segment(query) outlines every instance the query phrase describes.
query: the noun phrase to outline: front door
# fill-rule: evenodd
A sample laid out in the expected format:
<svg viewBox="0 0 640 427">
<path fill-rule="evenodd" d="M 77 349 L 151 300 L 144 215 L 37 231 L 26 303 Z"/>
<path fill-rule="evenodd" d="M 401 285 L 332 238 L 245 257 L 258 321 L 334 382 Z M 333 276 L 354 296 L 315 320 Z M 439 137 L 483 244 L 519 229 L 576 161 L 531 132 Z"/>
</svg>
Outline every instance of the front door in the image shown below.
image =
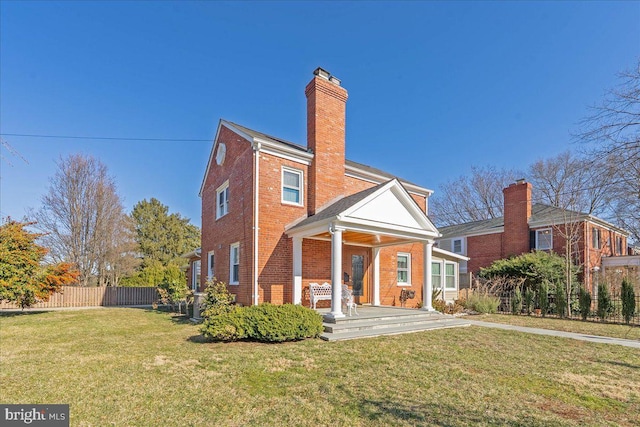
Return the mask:
<svg viewBox="0 0 640 427">
<path fill-rule="evenodd" d="M 356 303 L 360 304 L 369 303 L 369 287 L 367 274 L 367 258 L 366 253 L 351 254 L 351 284 Z"/>
</svg>

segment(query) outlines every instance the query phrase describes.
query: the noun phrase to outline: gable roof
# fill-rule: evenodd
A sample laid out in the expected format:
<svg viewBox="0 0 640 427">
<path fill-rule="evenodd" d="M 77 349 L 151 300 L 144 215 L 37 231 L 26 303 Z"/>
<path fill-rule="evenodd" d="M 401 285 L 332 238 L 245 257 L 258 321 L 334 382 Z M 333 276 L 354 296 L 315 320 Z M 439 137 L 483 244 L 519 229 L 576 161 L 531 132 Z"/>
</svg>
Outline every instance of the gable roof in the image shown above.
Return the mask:
<svg viewBox="0 0 640 427">
<path fill-rule="evenodd" d="M 544 204 L 537 203 L 532 205 L 532 209 L 531 216 L 529 220 L 529 227 L 536 228 L 562 224 L 566 222 L 586 221 L 590 221 L 628 236 L 628 232 L 605 221 L 594 216 L 576 211 L 564 209 Z M 443 238 L 447 238 L 498 233 L 503 232 L 504 228 L 504 216 L 491 219 L 475 221 L 466 223 L 448 226 L 439 228 Z"/>
<path fill-rule="evenodd" d="M 355 233 L 361 235 L 375 236 L 378 240 L 374 243 L 366 242 L 372 246 L 390 244 L 391 240 L 395 243 L 399 240 L 403 241 L 428 240 L 438 237 L 439 233 L 434 224 L 422 210 L 398 180 L 394 178 L 384 183 L 340 199 L 336 201 L 314 215 L 305 218 L 286 227 L 286 233 L 291 237 L 297 236 L 308 238 L 325 238 L 331 227 L 343 228 L 348 233 Z M 379 237 L 386 236 L 384 241 Z"/>
<path fill-rule="evenodd" d="M 218 127 L 202 182 L 199 194 L 201 196 L 206 178 L 212 165 L 221 125 L 235 132 L 252 143 L 261 145 L 261 149 L 270 153 L 296 159 L 303 163 L 309 164 L 313 156 L 313 151 L 305 146 L 298 144 L 260 132 L 227 120 L 220 119 Z M 346 159 L 345 162 L 345 174 L 377 184 L 383 183 L 394 178 L 398 178 L 406 188 L 409 191 L 425 197 L 431 195 L 433 191 L 408 181 L 376 168 Z"/>
</svg>

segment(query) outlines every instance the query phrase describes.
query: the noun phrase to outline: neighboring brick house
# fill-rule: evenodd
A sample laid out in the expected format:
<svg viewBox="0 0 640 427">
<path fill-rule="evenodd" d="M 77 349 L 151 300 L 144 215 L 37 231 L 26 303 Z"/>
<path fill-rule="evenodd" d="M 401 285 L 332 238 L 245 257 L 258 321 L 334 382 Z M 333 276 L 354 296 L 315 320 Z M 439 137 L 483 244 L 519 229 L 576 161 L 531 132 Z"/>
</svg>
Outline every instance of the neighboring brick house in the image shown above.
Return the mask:
<svg viewBox="0 0 640 427">
<path fill-rule="evenodd" d="M 416 290 L 415 299 L 408 301 L 407 306 L 415 306 L 426 295 L 424 309 L 431 309 L 431 282 L 446 284 L 446 299 L 452 300 L 457 297 L 458 261 L 468 258 L 431 247 L 439 233 L 427 215 L 428 199 L 432 191 L 393 176 L 380 170 L 345 159 L 345 120 L 347 92 L 335 77 L 318 67 L 305 91 L 307 99 L 307 146 L 291 143 L 225 120 L 220 121 L 200 192 L 202 203 L 202 235 L 201 258 L 192 257 L 188 275 L 195 288 L 202 290 L 209 276 L 228 283 L 228 288 L 240 304 L 249 305 L 263 302 L 309 304 L 308 283 L 332 283 L 331 316 L 342 317 L 340 295 L 343 282 L 351 287 L 359 304 L 398 305 L 401 289 Z M 199 282 L 194 272 L 200 264 Z"/>
<path fill-rule="evenodd" d="M 496 260 L 536 250 L 552 251 L 564 257 L 568 236 L 575 236 L 575 250 L 571 251 L 574 264 L 581 267 L 581 278 L 587 289 L 592 289 L 596 282 L 594 278 L 602 266 L 604 258 L 627 255 L 627 242 L 628 232 L 592 215 L 558 208 L 542 204 L 532 204 L 532 185 L 520 179 L 503 190 L 504 200 L 504 216 L 497 218 L 444 227 L 439 229 L 443 236 L 436 241 L 439 248 L 467 256 L 471 259 L 460 263 L 461 276 L 465 278 L 472 274 L 477 274 L 482 267 L 486 267 Z"/>
</svg>

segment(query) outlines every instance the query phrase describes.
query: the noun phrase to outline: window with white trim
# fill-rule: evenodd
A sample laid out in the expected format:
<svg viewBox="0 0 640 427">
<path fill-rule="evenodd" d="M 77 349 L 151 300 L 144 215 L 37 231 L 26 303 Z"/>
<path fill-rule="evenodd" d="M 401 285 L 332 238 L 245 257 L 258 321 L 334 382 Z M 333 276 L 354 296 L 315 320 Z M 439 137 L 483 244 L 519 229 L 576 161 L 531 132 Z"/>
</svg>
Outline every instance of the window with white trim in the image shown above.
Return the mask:
<svg viewBox="0 0 640 427">
<path fill-rule="evenodd" d="M 432 289 L 441 289 L 442 287 L 442 280 L 441 263 L 439 262 L 432 262 Z"/>
<path fill-rule="evenodd" d="M 553 246 L 553 234 L 551 228 L 535 230 L 536 236 L 536 250 L 551 250 Z"/>
<path fill-rule="evenodd" d="M 600 249 L 601 247 L 601 241 L 600 230 L 594 227 L 593 229 L 592 227 L 592 245 L 593 249 Z"/>
<path fill-rule="evenodd" d="M 200 259 L 192 262 L 192 290 L 197 291 L 200 284 L 201 268 L 201 263 Z"/>
<path fill-rule="evenodd" d="M 294 169 L 283 166 L 282 169 L 282 197 L 281 199 L 282 203 L 291 204 L 302 206 L 303 204 L 303 171 Z"/>
<path fill-rule="evenodd" d="M 239 285 L 239 263 L 240 265 L 239 256 L 239 249 L 240 245 L 239 242 L 230 245 L 230 272 L 229 285 Z"/>
<path fill-rule="evenodd" d="M 216 190 L 216 220 L 227 214 L 229 210 L 229 181 L 227 181 Z"/>
<path fill-rule="evenodd" d="M 411 253 L 397 253 L 397 284 L 400 286 L 405 286 L 410 285 L 411 273 Z"/>
<path fill-rule="evenodd" d="M 452 252 L 459 254 L 463 254 L 463 250 L 462 239 L 453 239 L 452 244 Z"/>
<path fill-rule="evenodd" d="M 451 263 L 445 263 L 445 289 L 450 290 L 455 290 L 456 288 L 456 283 L 455 264 Z"/>
<path fill-rule="evenodd" d="M 215 264 L 215 260 L 214 251 L 209 251 L 207 260 L 208 264 L 208 278 L 210 279 L 214 277 L 215 277 L 215 268 L 214 270 Z"/>
</svg>

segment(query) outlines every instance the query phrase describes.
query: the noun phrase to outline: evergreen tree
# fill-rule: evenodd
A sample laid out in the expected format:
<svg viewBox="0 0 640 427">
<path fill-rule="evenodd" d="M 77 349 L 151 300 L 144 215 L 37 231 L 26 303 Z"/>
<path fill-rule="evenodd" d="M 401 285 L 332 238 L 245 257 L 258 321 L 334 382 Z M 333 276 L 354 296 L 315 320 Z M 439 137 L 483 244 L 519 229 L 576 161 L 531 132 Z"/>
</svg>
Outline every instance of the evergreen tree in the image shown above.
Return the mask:
<svg viewBox="0 0 640 427">
<path fill-rule="evenodd" d="M 631 319 L 635 313 L 635 292 L 632 285 L 626 277 L 622 281 L 621 291 L 622 305 L 622 314 L 626 323 L 629 324 Z"/>
</svg>

